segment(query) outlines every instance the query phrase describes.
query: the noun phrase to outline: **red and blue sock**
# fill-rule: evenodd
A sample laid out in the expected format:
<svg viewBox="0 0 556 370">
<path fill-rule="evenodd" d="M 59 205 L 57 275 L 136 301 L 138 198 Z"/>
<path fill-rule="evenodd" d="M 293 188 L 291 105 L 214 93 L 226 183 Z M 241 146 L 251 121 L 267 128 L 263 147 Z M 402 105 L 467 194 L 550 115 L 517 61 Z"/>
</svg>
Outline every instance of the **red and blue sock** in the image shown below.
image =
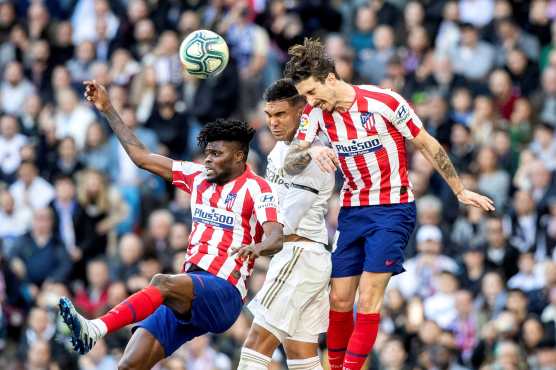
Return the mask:
<svg viewBox="0 0 556 370">
<path fill-rule="evenodd" d="M 363 367 L 368 355 L 375 343 L 378 332 L 380 321 L 380 313 L 371 313 L 369 314 L 357 313 L 357 315 L 354 329 L 348 344 L 343 364 L 343 370 L 359 370 Z"/>
</svg>

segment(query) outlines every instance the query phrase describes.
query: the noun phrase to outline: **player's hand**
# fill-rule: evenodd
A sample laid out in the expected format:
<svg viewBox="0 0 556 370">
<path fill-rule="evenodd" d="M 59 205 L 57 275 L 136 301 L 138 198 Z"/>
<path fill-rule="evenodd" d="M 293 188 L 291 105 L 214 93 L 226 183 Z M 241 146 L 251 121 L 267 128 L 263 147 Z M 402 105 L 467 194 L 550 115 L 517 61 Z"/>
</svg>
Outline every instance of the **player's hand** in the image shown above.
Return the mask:
<svg viewBox="0 0 556 370">
<path fill-rule="evenodd" d="M 82 82 L 85 86 L 85 91 L 84 95 L 85 99 L 93 104 L 99 111 L 104 112 L 108 110 L 111 104 L 110 103 L 108 94 L 106 88 L 102 85 L 98 83 L 94 80 L 90 80 Z"/>
<path fill-rule="evenodd" d="M 327 172 L 332 173 L 336 171 L 337 167 L 339 167 L 339 162 L 334 152 L 331 148 L 324 146 L 316 145 L 318 146 L 310 146 L 309 153 L 313 161 L 315 161 L 318 166 L 323 172 Z"/>
<path fill-rule="evenodd" d="M 253 258 L 255 258 L 259 256 L 259 252 L 257 247 L 255 243 L 251 245 L 243 245 L 240 247 L 236 247 L 232 248 L 232 255 L 236 255 L 237 253 L 237 258 L 243 259 L 248 258 L 248 259 Z"/>
<path fill-rule="evenodd" d="M 483 209 L 485 211 L 495 211 L 494 203 L 491 199 L 487 197 L 469 190 L 464 189 L 464 190 L 457 194 L 458 201 L 466 205 L 470 205 L 479 208 Z"/>
</svg>

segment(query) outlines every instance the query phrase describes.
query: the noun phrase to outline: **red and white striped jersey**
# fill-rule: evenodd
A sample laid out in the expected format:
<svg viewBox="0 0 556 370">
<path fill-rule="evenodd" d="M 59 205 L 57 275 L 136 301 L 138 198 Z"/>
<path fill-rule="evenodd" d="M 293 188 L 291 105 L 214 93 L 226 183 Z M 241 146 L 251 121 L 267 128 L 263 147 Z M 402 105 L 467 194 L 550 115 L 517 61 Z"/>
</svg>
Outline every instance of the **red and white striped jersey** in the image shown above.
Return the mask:
<svg viewBox="0 0 556 370">
<path fill-rule="evenodd" d="M 264 235 L 262 224 L 266 222 L 281 222 L 278 210 L 278 198 L 267 181 L 253 173 L 249 168 L 240 176 L 224 185 L 220 185 L 207 181 L 204 166 L 192 162 L 174 161 L 172 170 L 173 178 L 173 185 L 191 194 L 192 230 L 190 234 L 186 258 L 186 266 L 193 264 L 217 276 L 227 280 L 237 287 L 244 299 L 247 292 L 246 281 L 253 268 L 254 260 L 242 260 L 231 255 L 231 248 L 260 242 Z"/>
<path fill-rule="evenodd" d="M 404 98 L 392 91 L 369 85 L 354 86 L 356 95 L 353 105 L 348 111 L 342 113 L 335 111 L 331 113 L 308 105 L 304 110 L 296 138 L 303 141 L 312 142 L 320 130 L 326 134 L 339 160 L 344 179 L 341 200 L 343 207 L 406 203 L 414 200 L 412 189 L 408 174 L 405 139 L 413 139 L 423 127 L 422 123 Z"/>
</svg>

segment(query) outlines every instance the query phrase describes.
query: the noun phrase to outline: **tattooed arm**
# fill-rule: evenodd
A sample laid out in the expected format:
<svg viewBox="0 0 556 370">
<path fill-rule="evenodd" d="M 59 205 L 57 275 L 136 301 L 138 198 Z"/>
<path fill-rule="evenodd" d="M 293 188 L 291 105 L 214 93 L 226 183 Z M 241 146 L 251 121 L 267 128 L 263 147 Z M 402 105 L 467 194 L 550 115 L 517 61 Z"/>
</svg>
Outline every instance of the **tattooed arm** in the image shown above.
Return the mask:
<svg viewBox="0 0 556 370">
<path fill-rule="evenodd" d="M 297 175 L 305 169 L 312 158 L 323 172 L 334 172 L 339 164 L 337 159 L 332 149 L 321 145 L 313 145 L 306 141 L 301 141 L 295 138 L 290 145 L 285 159 L 284 166 L 285 171 L 290 175 Z"/>
<path fill-rule="evenodd" d="M 436 139 L 429 134 L 423 128 L 413 140 L 414 144 L 441 175 L 449 185 L 453 192 L 461 203 L 481 208 L 487 211 L 494 210 L 493 202 L 488 198 L 479 194 L 466 190 L 446 152 Z"/>
<path fill-rule="evenodd" d="M 94 81 L 85 81 L 85 98 L 90 102 L 104 115 L 115 134 L 131 159 L 137 166 L 155 174 L 159 175 L 169 181 L 172 181 L 172 159 L 152 153 L 141 143 L 131 129 L 125 125 L 113 106 L 110 102 L 105 88 Z"/>
</svg>

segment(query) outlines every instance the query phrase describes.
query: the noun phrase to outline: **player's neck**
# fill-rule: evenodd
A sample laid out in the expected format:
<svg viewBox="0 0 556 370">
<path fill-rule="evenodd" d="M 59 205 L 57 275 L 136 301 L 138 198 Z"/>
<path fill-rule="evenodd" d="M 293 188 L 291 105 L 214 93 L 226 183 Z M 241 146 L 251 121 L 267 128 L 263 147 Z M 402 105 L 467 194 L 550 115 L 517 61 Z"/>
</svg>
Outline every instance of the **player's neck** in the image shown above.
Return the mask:
<svg viewBox="0 0 556 370">
<path fill-rule="evenodd" d="M 247 169 L 247 165 L 245 164 L 244 164 L 231 172 L 229 176 L 226 178 L 215 182 L 217 185 L 222 186 L 226 185 L 226 184 L 235 180 L 243 175 Z"/>
<path fill-rule="evenodd" d="M 356 92 L 352 85 L 344 81 L 338 81 L 338 84 L 336 88 L 337 104 L 336 102 L 335 110 L 342 112 L 346 112 L 352 107 L 356 97 Z"/>
</svg>

